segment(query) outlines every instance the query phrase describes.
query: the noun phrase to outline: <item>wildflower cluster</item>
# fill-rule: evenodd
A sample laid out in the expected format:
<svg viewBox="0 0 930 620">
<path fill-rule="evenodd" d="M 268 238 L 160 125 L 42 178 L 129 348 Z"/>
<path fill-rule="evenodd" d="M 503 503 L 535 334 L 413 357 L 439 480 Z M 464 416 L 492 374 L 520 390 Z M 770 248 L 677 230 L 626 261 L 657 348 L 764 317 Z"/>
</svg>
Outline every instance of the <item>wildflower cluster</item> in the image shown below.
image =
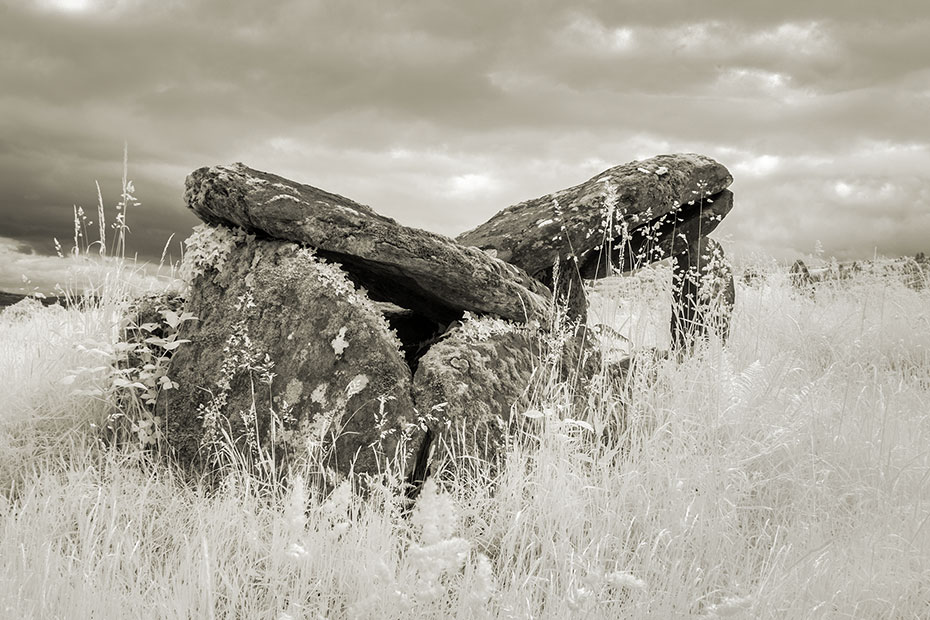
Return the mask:
<svg viewBox="0 0 930 620">
<path fill-rule="evenodd" d="M 465 311 L 460 328 L 462 337 L 468 342 L 485 341 L 492 337 L 512 333 L 519 327 L 515 323 L 497 317 L 489 316 L 476 317 L 469 312 Z"/>
<path fill-rule="evenodd" d="M 584 614 L 592 614 L 600 607 L 607 605 L 629 603 L 635 595 L 645 593 L 648 587 L 646 582 L 629 571 L 621 570 L 608 571 L 601 567 L 579 567 L 578 576 L 574 581 L 568 591 L 565 598 L 568 607 L 573 613 Z"/>
<path fill-rule="evenodd" d="M 390 326 L 382 313 L 373 304 L 364 289 L 357 289 L 355 285 L 338 265 L 329 262 L 316 254 L 312 248 L 301 248 L 297 250 L 298 256 L 306 259 L 315 272 L 315 277 L 329 290 L 346 300 L 349 304 L 366 310 L 380 322 L 384 332 L 392 334 L 394 343 L 398 351 L 402 352 L 402 345 L 395 331 Z M 345 332 L 341 331 L 335 340 L 331 343 L 338 357 L 348 344 L 345 340 Z"/>
<path fill-rule="evenodd" d="M 203 421 L 203 434 L 201 438 L 201 445 L 207 447 L 218 447 L 224 430 L 220 423 L 227 418 L 225 410 L 232 387 L 232 383 L 241 372 L 246 372 L 252 387 L 253 397 L 256 392 L 255 379 L 270 390 L 275 375 L 272 371 L 274 363 L 269 354 L 259 351 L 250 338 L 247 321 L 244 316 L 237 321 L 225 343 L 222 362 L 219 371 L 219 378 L 214 382 L 217 392 L 212 392 L 207 402 L 198 405 L 198 417 Z M 254 396 L 249 411 L 239 411 L 247 447 L 253 454 L 258 454 L 259 448 L 256 400 Z M 238 298 L 235 309 L 244 315 L 249 309 L 256 306 L 251 293 L 247 292 Z"/>
<path fill-rule="evenodd" d="M 453 576 L 466 570 L 471 555 L 472 561 L 470 568 L 474 579 L 473 587 L 468 591 L 467 600 L 459 602 L 470 607 L 484 607 L 495 591 L 496 586 L 489 559 L 482 553 L 474 553 L 470 542 L 454 535 L 459 526 L 458 510 L 452 497 L 441 489 L 434 479 L 425 482 L 411 518 L 411 524 L 419 539 L 408 551 L 408 560 L 416 578 L 409 587 L 419 603 L 433 603 L 450 594 Z"/>
<path fill-rule="evenodd" d="M 432 480 L 427 480 L 409 519 L 409 532 L 411 539 L 405 551 L 394 565 L 381 561 L 372 566 L 372 579 L 378 590 L 349 606 L 349 617 L 379 617 L 387 602 L 390 608 L 402 608 L 411 617 L 435 617 L 450 610 L 469 613 L 475 617 L 488 617 L 489 607 L 498 588 L 491 561 L 485 554 L 475 550 L 471 542 L 456 535 L 460 525 L 459 511 L 453 498 Z"/>
<path fill-rule="evenodd" d="M 195 227 L 192 234 L 185 242 L 186 251 L 179 269 L 179 276 L 188 287 L 197 276 L 203 274 L 206 270 L 211 269 L 221 272 L 229 255 L 235 248 L 239 244 L 255 238 L 241 229 L 202 224 Z"/>
<path fill-rule="evenodd" d="M 732 276 L 731 269 L 728 262 L 723 255 L 722 249 L 719 244 L 714 243 L 709 248 L 709 253 L 702 255 L 701 260 L 699 282 L 699 299 L 701 303 L 713 307 L 719 305 L 722 301 L 727 286 Z"/>
</svg>

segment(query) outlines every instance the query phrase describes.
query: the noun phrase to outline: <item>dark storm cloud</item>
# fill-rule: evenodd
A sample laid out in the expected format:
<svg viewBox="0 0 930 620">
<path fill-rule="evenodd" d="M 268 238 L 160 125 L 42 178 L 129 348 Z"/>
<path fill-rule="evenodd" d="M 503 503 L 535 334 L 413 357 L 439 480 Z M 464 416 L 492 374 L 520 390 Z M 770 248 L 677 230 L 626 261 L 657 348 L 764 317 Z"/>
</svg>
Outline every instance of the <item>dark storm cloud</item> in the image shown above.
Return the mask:
<svg viewBox="0 0 930 620">
<path fill-rule="evenodd" d="M 96 213 L 96 180 L 100 181 L 108 210 L 119 198 L 122 142 L 130 143 L 130 172 L 143 206 L 130 215 L 133 249 L 156 260 L 172 231 L 183 237 L 195 222 L 180 203 L 184 176 L 196 167 L 238 160 L 346 195 L 408 223 L 451 235 L 473 226 L 506 205 L 580 182 L 611 165 L 664 152 L 697 150 L 717 158 L 733 170 L 738 203 L 720 231 L 739 244 L 781 254 L 810 250 L 819 238 L 828 252 L 852 256 L 930 250 L 927 194 L 930 133 L 924 120 L 930 97 L 930 11 L 920 2 L 873 3 L 844 0 L 804 3 L 515 1 L 360 3 L 309 1 L 252 3 L 211 0 L 144 3 L 134 0 L 40 0 L 0 4 L 0 202 L 3 214 L 2 236 L 25 242 L 41 254 L 51 251 L 51 238 L 70 239 L 72 204 Z"/>
</svg>

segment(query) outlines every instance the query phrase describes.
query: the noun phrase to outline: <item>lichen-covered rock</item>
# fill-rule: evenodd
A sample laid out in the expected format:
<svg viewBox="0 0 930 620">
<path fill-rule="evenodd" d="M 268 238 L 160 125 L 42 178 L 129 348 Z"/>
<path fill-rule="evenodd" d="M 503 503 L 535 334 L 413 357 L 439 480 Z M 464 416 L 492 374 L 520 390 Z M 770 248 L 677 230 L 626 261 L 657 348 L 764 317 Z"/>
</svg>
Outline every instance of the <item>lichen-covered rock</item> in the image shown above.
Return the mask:
<svg viewBox="0 0 930 620">
<path fill-rule="evenodd" d="M 724 190 L 711 197 L 706 197 L 684 206 L 632 231 L 621 241 L 615 242 L 609 250 L 591 254 L 581 263 L 580 272 L 584 278 L 593 279 L 612 274 L 615 270 L 628 271 L 687 252 L 714 230 L 733 207 L 733 194 L 728 190 Z M 606 257 L 611 257 L 608 265 Z"/>
<path fill-rule="evenodd" d="M 732 269 L 726 259 L 721 245 L 711 238 L 701 237 L 694 247 L 676 256 L 673 265 L 673 299 L 671 325 L 671 344 L 681 350 L 691 347 L 697 339 L 705 337 L 711 330 L 717 333 L 725 340 L 729 337 L 730 320 L 735 300 L 735 287 Z"/>
<path fill-rule="evenodd" d="M 551 273 L 554 262 L 576 257 L 584 278 L 611 276 L 609 269 L 597 269 L 634 231 L 662 226 L 669 215 L 676 215 L 719 195 L 733 180 L 726 168 L 710 158 L 695 153 L 660 156 L 611 168 L 579 185 L 508 207 L 480 226 L 457 237 L 458 243 L 495 251 L 497 256 L 521 268 L 547 285 L 551 285 Z M 693 208 L 686 219 L 693 219 Z"/>
<path fill-rule="evenodd" d="M 540 335 L 537 329 L 487 317 L 467 319 L 445 338 L 433 345 L 421 359 L 413 381 L 414 398 L 418 409 L 431 429 L 434 440 L 458 457 L 479 456 L 492 459 L 499 454 L 513 407 L 526 402 L 526 393 L 534 372 L 540 362 Z"/>
<path fill-rule="evenodd" d="M 187 178 L 185 196 L 188 205 L 205 223 L 231 225 L 276 239 L 292 241 L 316 248 L 321 254 L 339 262 L 357 283 L 367 289 L 372 299 L 393 302 L 443 324 L 458 319 L 464 311 L 494 314 L 514 321 L 524 321 L 533 316 L 546 316 L 550 291 L 520 269 L 477 249 L 458 244 L 443 236 L 403 226 L 365 206 L 338 195 L 238 164 L 197 169 Z"/>
<path fill-rule="evenodd" d="M 396 450 L 405 450 L 401 437 L 412 434 L 414 448 L 419 434 L 411 398 L 410 373 L 395 337 L 382 316 L 363 293 L 355 288 L 340 268 L 291 243 L 261 240 L 227 228 L 201 228 L 192 239 L 184 268 L 192 279 L 186 309 L 198 318 L 182 326 L 181 337 L 190 341 L 176 350 L 168 372 L 179 388 L 160 393 L 156 408 L 165 425 L 165 440 L 182 463 L 207 465 L 227 433 L 243 454 L 275 453 L 281 463 L 318 459 L 341 474 L 379 472 Z"/>
</svg>

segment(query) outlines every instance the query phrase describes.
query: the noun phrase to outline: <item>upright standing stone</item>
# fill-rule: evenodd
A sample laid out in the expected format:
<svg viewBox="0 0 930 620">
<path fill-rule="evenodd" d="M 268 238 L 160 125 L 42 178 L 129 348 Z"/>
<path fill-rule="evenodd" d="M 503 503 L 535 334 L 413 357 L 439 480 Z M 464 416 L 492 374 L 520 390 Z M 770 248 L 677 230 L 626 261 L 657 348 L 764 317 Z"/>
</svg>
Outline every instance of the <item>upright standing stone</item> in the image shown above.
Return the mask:
<svg viewBox="0 0 930 620">
<path fill-rule="evenodd" d="M 198 318 L 182 326 L 181 337 L 189 341 L 178 348 L 170 364 L 170 375 L 179 388 L 161 392 L 157 404 L 169 445 L 182 463 L 208 465 L 216 450 L 228 445 L 227 436 L 240 452 L 257 457 L 274 452 L 282 463 L 317 461 L 341 474 L 381 472 L 387 460 L 397 456 L 402 467 L 421 439 L 411 396 L 410 372 L 396 339 L 382 316 L 336 265 L 325 261 L 291 243 L 262 240 L 229 229 L 202 227 L 189 244 L 186 260 L 192 279 L 186 310 Z"/>
<path fill-rule="evenodd" d="M 498 456 L 511 418 L 511 409 L 521 400 L 526 403 L 527 388 L 540 361 L 540 338 L 536 329 L 488 317 L 469 319 L 433 346 L 421 359 L 413 381 L 414 399 L 421 414 L 426 419 L 436 443 L 456 457 L 479 456 L 492 459 Z"/>
<path fill-rule="evenodd" d="M 808 268 L 803 260 L 797 259 L 791 266 L 789 272 L 789 281 L 794 288 L 813 294 L 813 286 L 814 280 Z"/>
<path fill-rule="evenodd" d="M 673 271 L 673 299 L 671 325 L 672 345 L 680 350 L 687 350 L 700 338 L 705 337 L 709 331 L 716 331 L 724 340 L 729 336 L 730 319 L 735 299 L 735 288 L 732 270 L 726 260 L 721 245 L 711 238 L 702 237 L 692 248 L 675 256 Z"/>
</svg>

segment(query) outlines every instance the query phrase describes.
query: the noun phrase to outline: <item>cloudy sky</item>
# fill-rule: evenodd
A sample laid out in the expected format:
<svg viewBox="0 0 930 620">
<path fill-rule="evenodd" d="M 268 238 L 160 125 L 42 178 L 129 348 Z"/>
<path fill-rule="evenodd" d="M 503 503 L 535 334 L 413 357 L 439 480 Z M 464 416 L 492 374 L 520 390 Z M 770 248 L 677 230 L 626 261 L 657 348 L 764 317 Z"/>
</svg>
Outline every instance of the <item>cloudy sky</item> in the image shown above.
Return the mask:
<svg viewBox="0 0 930 620">
<path fill-rule="evenodd" d="M 128 213 L 130 252 L 155 263 L 172 233 L 171 256 L 196 222 L 180 201 L 185 176 L 196 167 L 238 161 L 351 197 L 407 224 L 454 236 L 510 204 L 578 183 L 613 165 L 667 152 L 700 152 L 727 164 L 734 176 L 735 207 L 717 233 L 736 254 L 763 253 L 785 259 L 813 251 L 818 240 L 825 253 L 843 259 L 930 251 L 930 7 L 925 0 L 812 0 L 787 2 L 620 0 L 405 0 L 396 2 L 308 0 L 252 2 L 229 0 L 0 0 L 0 289 L 17 290 L 24 274 L 38 287 L 55 277 L 53 237 L 72 247 L 73 204 L 83 206 L 96 227 L 97 181 L 110 219 L 119 196 L 124 141 L 129 148 L 129 174 L 142 205 Z"/>
</svg>

